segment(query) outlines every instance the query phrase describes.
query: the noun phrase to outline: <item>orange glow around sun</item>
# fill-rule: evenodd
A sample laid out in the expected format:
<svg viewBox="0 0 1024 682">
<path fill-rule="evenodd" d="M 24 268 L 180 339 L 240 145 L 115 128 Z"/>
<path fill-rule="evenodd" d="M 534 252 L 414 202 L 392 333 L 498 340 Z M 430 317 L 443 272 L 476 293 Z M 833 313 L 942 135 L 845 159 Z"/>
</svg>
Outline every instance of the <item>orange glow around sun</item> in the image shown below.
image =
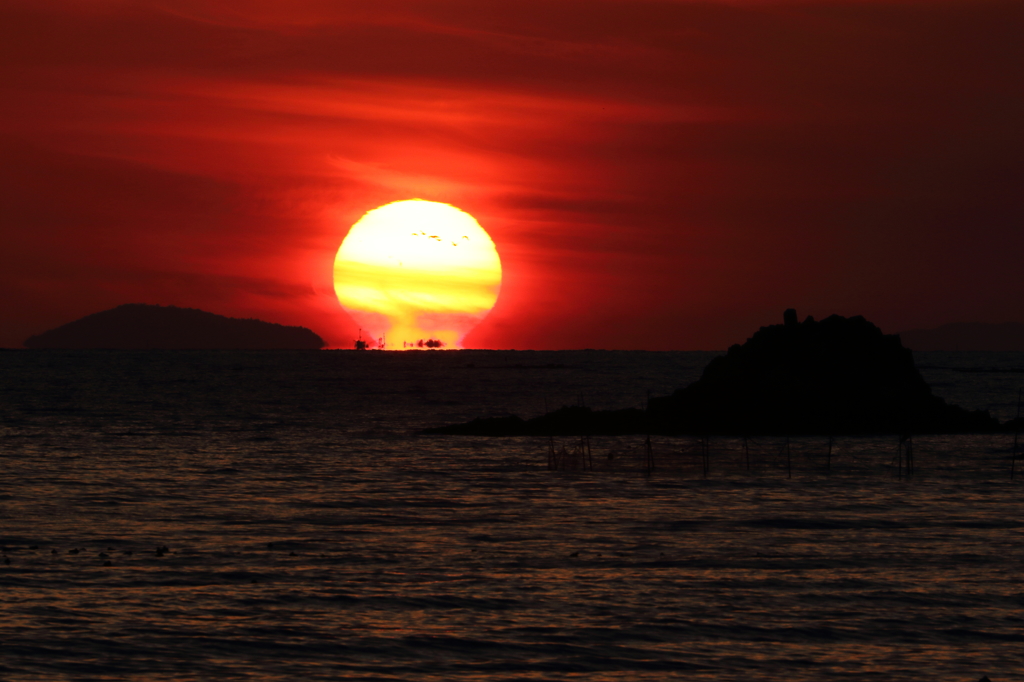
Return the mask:
<svg viewBox="0 0 1024 682">
<path fill-rule="evenodd" d="M 364 331 L 363 339 L 372 343 L 385 338 L 387 349 L 422 347 L 429 341 L 440 341 L 444 347 L 459 348 L 465 335 L 483 319 L 495 304 L 500 288 L 502 275 L 500 259 L 489 235 L 472 216 L 448 204 L 416 199 L 391 203 L 370 211 L 354 224 L 338 250 L 334 266 L 334 285 L 339 302 Z"/>
</svg>

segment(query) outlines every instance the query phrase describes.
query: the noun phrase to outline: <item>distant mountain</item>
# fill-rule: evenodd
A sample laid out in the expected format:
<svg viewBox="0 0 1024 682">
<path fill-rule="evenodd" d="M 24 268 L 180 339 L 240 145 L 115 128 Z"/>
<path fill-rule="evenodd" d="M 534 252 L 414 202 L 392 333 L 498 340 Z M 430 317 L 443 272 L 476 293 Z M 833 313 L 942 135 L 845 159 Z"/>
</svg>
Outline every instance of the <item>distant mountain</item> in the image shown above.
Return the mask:
<svg viewBox="0 0 1024 682">
<path fill-rule="evenodd" d="M 944 325 L 934 329 L 918 329 L 901 332 L 899 335 L 904 346 L 917 351 L 1024 351 L 1024 323 L 953 323 Z"/>
<path fill-rule="evenodd" d="M 70 349 L 320 349 L 326 344 L 317 334 L 303 327 L 288 326 L 251 319 L 230 318 L 195 309 L 143 304 L 125 304 L 112 309 L 93 314 L 29 338 L 23 343 L 27 348 Z"/>
</svg>

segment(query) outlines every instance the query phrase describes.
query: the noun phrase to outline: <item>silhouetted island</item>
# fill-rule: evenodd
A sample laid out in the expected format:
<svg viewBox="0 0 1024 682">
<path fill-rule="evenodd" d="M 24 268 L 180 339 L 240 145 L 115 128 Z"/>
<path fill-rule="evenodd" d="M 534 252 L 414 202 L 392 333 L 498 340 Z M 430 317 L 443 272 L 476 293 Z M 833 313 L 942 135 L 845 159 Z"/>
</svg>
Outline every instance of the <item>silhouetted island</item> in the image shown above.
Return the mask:
<svg viewBox="0 0 1024 682">
<path fill-rule="evenodd" d="M 735 345 L 708 364 L 699 380 L 671 395 L 650 400 L 647 410 L 594 411 L 584 407 L 567 407 L 527 421 L 515 416 L 485 419 L 425 431 L 434 434 L 515 435 L 569 435 L 682 434 L 748 435 L 906 433 L 977 433 L 998 430 L 1001 425 L 986 412 L 971 412 L 935 397 L 913 363 L 912 352 L 902 346 L 899 336 L 883 334 L 880 329 L 860 316 L 849 318 L 834 315 L 819 322 L 810 317 L 801 323 L 792 308 L 784 314 L 784 324 L 763 327 L 742 345 Z"/>
<path fill-rule="evenodd" d="M 961 323 L 946 324 L 934 329 L 918 329 L 901 332 L 899 336 L 906 347 L 920 351 L 1024 351 L 1024 324 L 1011 322 L 1005 323 Z"/>
<path fill-rule="evenodd" d="M 231 318 L 196 309 L 144 304 L 125 304 L 112 309 L 93 314 L 29 338 L 24 343 L 25 347 L 37 349 L 319 349 L 325 346 L 323 339 L 309 329 L 266 322 L 260 320 Z"/>
</svg>

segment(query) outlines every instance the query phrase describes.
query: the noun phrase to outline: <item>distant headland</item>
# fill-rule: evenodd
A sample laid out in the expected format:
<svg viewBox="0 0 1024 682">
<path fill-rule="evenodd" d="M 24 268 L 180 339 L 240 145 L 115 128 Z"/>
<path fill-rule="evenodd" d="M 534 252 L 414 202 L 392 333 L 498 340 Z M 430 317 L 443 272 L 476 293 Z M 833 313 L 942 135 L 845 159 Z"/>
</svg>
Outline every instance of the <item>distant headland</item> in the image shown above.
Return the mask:
<svg viewBox="0 0 1024 682">
<path fill-rule="evenodd" d="M 899 336 L 886 334 L 862 317 L 832 316 L 819 322 L 810 317 L 800 322 L 794 309 L 786 310 L 783 324 L 763 327 L 742 345 L 735 345 L 707 365 L 700 379 L 668 396 L 651 399 L 646 410 L 595 411 L 581 406 L 567 407 L 526 421 L 516 416 L 489 419 L 426 430 L 435 434 L 512 435 L 623 435 L 627 434 L 702 435 L 838 435 L 896 433 L 972 433 L 996 431 L 1002 426 L 986 412 L 971 412 L 935 397 L 914 364 L 912 352 L 902 346 Z"/>
<path fill-rule="evenodd" d="M 307 328 L 266 322 L 260 320 L 231 318 L 196 309 L 144 304 L 127 304 L 90 315 L 29 338 L 23 344 L 30 349 L 319 349 L 325 346 L 323 339 Z"/>
<path fill-rule="evenodd" d="M 901 332 L 899 336 L 905 346 L 914 350 L 925 351 L 1024 351 L 1024 324 L 1010 322 L 1006 323 L 956 323 L 946 324 L 934 329 L 917 329 Z"/>
</svg>

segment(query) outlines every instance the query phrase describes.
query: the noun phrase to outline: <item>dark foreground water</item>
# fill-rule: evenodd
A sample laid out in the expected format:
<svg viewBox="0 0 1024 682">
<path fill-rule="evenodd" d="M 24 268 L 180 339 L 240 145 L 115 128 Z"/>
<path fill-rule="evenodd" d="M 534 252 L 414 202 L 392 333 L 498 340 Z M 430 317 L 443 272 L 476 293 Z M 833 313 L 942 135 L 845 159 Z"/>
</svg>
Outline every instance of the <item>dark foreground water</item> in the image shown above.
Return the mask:
<svg viewBox="0 0 1024 682">
<path fill-rule="evenodd" d="M 548 472 L 546 440 L 416 436 L 418 428 L 507 411 L 529 416 L 581 398 L 594 407 L 637 406 L 695 378 L 711 354 L 576 352 L 547 353 L 466 351 L 419 353 L 290 352 L 0 352 L 0 680 L 406 679 L 411 680 L 978 680 L 1024 680 L 1024 476 L 1010 481 L 1011 435 L 914 437 L 916 476 L 900 478 L 895 437 L 837 438 L 830 461 L 823 439 L 795 439 L 787 459 L 780 439 L 713 440 L 706 480 L 695 441 L 656 438 L 654 475 L 643 476 L 641 438 L 592 439 L 596 472 Z M 1012 418 L 1024 354 L 946 353 L 917 356 L 936 392 L 964 405 Z"/>
</svg>

